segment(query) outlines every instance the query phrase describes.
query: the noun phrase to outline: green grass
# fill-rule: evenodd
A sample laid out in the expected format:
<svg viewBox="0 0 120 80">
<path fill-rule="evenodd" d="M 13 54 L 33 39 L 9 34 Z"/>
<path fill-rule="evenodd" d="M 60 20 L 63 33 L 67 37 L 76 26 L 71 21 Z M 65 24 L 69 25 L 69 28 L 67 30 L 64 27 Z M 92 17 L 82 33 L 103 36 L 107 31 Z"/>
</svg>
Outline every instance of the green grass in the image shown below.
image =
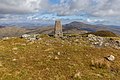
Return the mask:
<svg viewBox="0 0 120 80">
<path fill-rule="evenodd" d="M 100 79 L 107 80 L 119 80 L 120 78 L 120 50 L 118 50 L 111 48 L 98 48 L 90 47 L 90 45 L 85 40 L 81 38 L 77 39 L 74 37 L 69 38 L 64 40 L 54 38 L 44 35 L 42 36 L 42 40 L 40 40 L 33 42 L 28 42 L 27 40 L 18 38 L 14 39 L 4 40 L 6 41 L 1 40 L 0 43 L 0 64 L 1 62 L 2 66 L 0 66 L 0 79 L 3 80 L 102 80 Z M 116 59 L 114 62 L 110 62 L 110 68 L 101 68 L 93 66 L 91 66 L 91 60 L 97 59 L 97 60 L 101 59 L 110 54 L 115 55 Z M 79 77 L 75 77 L 76 72 L 77 73 L 80 72 L 80 76 Z"/>
</svg>

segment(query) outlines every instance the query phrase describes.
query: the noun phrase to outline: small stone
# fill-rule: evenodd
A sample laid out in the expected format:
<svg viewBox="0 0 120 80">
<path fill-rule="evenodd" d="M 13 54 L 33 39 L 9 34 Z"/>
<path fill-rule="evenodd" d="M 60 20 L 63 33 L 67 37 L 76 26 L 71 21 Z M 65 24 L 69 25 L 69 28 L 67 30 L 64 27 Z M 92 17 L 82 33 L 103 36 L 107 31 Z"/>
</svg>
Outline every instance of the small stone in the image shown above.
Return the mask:
<svg viewBox="0 0 120 80">
<path fill-rule="evenodd" d="M 120 41 L 118 40 L 116 40 L 116 43 L 120 44 Z"/>
<path fill-rule="evenodd" d="M 69 56 L 67 59 L 70 60 Z"/>
<path fill-rule="evenodd" d="M 11 50 L 18 50 L 18 48 L 16 47 Z"/>
<path fill-rule="evenodd" d="M 99 44 L 99 42 L 94 42 L 95 45 Z"/>
<path fill-rule="evenodd" d="M 75 74 L 74 77 L 75 78 L 79 78 L 80 80 L 81 76 L 81 73 L 79 72 Z"/>
<path fill-rule="evenodd" d="M 105 43 L 105 46 L 109 46 L 110 44 L 109 43 Z"/>
<path fill-rule="evenodd" d="M 11 61 L 16 61 L 18 59 L 14 59 Z"/>
<path fill-rule="evenodd" d="M 100 42 L 99 46 L 102 46 L 103 44 L 103 42 Z"/>
<path fill-rule="evenodd" d="M 49 54 L 48 58 L 52 58 L 51 54 L 50 56 Z"/>
<path fill-rule="evenodd" d="M 48 68 L 46 68 L 46 70 L 51 70 Z"/>
<path fill-rule="evenodd" d="M 89 34 L 88 37 L 95 37 L 95 35 L 91 34 Z"/>
<path fill-rule="evenodd" d="M 16 54 L 18 53 L 13 53 Z"/>
<path fill-rule="evenodd" d="M 7 40 L 11 38 L 8 37 L 4 37 L 3 40 Z"/>
<path fill-rule="evenodd" d="M 42 38 L 37 39 L 40 40 L 42 40 Z"/>
<path fill-rule="evenodd" d="M 28 44 L 21 44 L 22 46 L 26 46 Z"/>
<path fill-rule="evenodd" d="M 78 38 L 77 40 L 76 38 L 75 42 L 79 42 Z"/>
<path fill-rule="evenodd" d="M 20 37 L 23 38 L 27 38 L 31 36 L 28 34 L 24 34 Z"/>
<path fill-rule="evenodd" d="M 104 77 L 102 75 L 98 74 L 95 75 L 101 78 Z"/>
<path fill-rule="evenodd" d="M 115 48 L 119 50 L 120 48 L 120 47 L 116 46 Z"/>
<path fill-rule="evenodd" d="M 60 55 L 62 53 L 58 52 L 57 55 Z"/>
<path fill-rule="evenodd" d="M 0 67 L 2 67 L 3 66 L 1 61 L 0 63 Z"/>
<path fill-rule="evenodd" d="M 29 41 L 35 41 L 37 39 L 35 38 L 29 38 Z"/>
<path fill-rule="evenodd" d="M 54 59 L 57 60 L 59 59 L 56 55 Z"/>
<path fill-rule="evenodd" d="M 51 44 L 46 44 L 48 46 Z"/>
<path fill-rule="evenodd" d="M 112 55 L 111 55 L 106 58 L 110 61 L 114 61 L 115 59 L 116 58 Z"/>
</svg>

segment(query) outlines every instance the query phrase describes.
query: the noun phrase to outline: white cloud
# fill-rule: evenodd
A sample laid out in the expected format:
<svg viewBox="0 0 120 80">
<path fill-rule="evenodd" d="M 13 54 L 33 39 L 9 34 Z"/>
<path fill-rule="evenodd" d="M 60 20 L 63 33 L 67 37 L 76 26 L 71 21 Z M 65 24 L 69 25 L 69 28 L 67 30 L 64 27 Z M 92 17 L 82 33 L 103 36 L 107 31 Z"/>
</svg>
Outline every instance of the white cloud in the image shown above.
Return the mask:
<svg viewBox="0 0 120 80">
<path fill-rule="evenodd" d="M 0 0 L 0 13 L 26 13 L 40 11 L 40 13 L 43 9 L 44 10 L 48 12 L 58 13 L 58 15 L 74 15 L 82 13 L 80 12 L 85 12 L 90 14 L 94 16 L 120 16 L 120 4 L 119 6 L 120 0 L 60 0 L 60 3 L 54 4 L 50 4 L 50 0 Z"/>
<path fill-rule="evenodd" d="M 88 7 L 89 5 L 90 7 L 91 1 L 92 0 L 60 0 L 60 4 L 52 5 L 51 4 L 51 8 L 50 6 L 48 10 L 49 10 L 49 11 L 58 13 L 58 15 L 73 15 L 78 13 L 82 10 L 86 10 Z"/>
<path fill-rule="evenodd" d="M 0 0 L 0 13 L 25 13 L 34 12 L 40 9 L 45 8 L 48 6 L 48 0 Z"/>
<path fill-rule="evenodd" d="M 102 17 L 107 16 L 120 16 L 120 4 L 119 6 L 120 0 L 60 0 L 60 4 L 54 5 L 50 5 L 52 6 L 51 8 L 49 7 L 51 12 L 55 12 L 59 14 L 57 15 L 67 15 L 80 14 L 80 12 L 86 12 L 94 16 Z"/>
<path fill-rule="evenodd" d="M 120 16 L 120 4 L 119 6 L 120 0 L 97 0 L 96 4 L 97 3 L 95 6 L 95 7 L 93 11 L 93 15 L 98 16 L 104 16 L 102 17 L 107 16 Z"/>
<path fill-rule="evenodd" d="M 41 18 L 46 19 L 46 17 L 43 18 L 41 13 L 44 11 L 48 14 L 50 21 L 53 17 L 53 19 L 57 19 L 55 17 L 63 18 L 64 19 L 65 16 L 68 16 L 67 18 L 71 16 L 76 16 L 78 17 L 73 17 L 69 19 L 79 19 L 84 18 L 86 21 L 91 22 L 104 22 L 100 20 L 103 19 L 105 19 L 106 23 L 108 20 L 109 22 L 118 21 L 120 20 L 120 4 L 119 6 L 120 0 L 60 0 L 60 2 L 55 4 L 54 4 L 50 2 L 52 0 L 0 0 L 0 19 L 9 19 L 7 20 L 13 19 L 17 19 L 17 20 L 26 18 L 32 20 L 30 19 L 37 19 Z M 11 15 L 5 16 L 5 14 L 18 13 L 30 13 L 32 12 L 38 12 L 37 16 L 34 18 L 33 14 L 29 16 L 29 15 L 24 14 L 19 16 L 19 14 L 17 14 L 17 16 L 13 14 L 11 18 Z M 50 14 L 58 14 L 54 16 L 50 16 Z M 91 19 L 91 17 L 93 17 L 96 19 Z M 86 13 L 85 14 L 85 15 L 82 14 Z M 87 17 L 89 19 L 86 19 Z M 63 16 L 64 16 L 64 17 L 60 17 Z M 77 18 L 80 17 L 81 17 L 81 18 Z M 88 16 L 85 16 L 86 15 Z M 83 18 L 82 17 L 83 16 Z"/>
</svg>

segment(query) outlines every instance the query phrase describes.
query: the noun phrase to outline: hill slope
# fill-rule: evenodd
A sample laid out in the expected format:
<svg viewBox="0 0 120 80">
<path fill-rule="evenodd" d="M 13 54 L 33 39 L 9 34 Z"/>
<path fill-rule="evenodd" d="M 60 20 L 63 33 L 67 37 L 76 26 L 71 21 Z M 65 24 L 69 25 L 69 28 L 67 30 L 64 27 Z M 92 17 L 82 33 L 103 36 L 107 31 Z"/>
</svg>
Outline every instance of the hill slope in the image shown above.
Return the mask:
<svg viewBox="0 0 120 80">
<path fill-rule="evenodd" d="M 29 31 L 30 30 L 24 29 L 26 28 L 13 27 L 2 27 L 4 28 L 0 28 L 0 38 L 5 37 L 12 37 L 19 36 Z"/>
<path fill-rule="evenodd" d="M 120 34 L 120 29 L 117 27 L 112 26 L 100 25 L 95 25 L 87 24 L 82 22 L 78 22 L 74 21 L 75 22 L 72 22 L 68 24 L 64 25 L 65 30 L 67 30 L 76 29 L 80 31 L 80 30 L 83 31 L 81 30 L 85 31 L 92 32 L 103 30 L 106 30 L 111 31 L 117 34 Z"/>
<path fill-rule="evenodd" d="M 63 40 L 64 39 L 59 39 L 47 36 L 48 35 L 41 35 L 39 40 L 35 41 L 29 41 L 25 39 L 17 38 L 12 38 L 5 40 L 0 40 L 0 79 L 3 80 L 29 80 L 27 79 L 34 80 L 102 80 L 100 79 L 107 80 L 119 80 L 120 78 L 120 49 L 116 49 L 111 47 L 94 47 L 89 44 L 87 38 L 82 37 L 80 36 L 74 37 L 70 37 Z M 115 56 L 115 60 L 113 61 L 109 61 L 104 58 L 105 57 L 110 55 L 114 55 Z M 118 40 L 120 40 L 119 36 L 118 38 L 117 36 Z"/>
</svg>

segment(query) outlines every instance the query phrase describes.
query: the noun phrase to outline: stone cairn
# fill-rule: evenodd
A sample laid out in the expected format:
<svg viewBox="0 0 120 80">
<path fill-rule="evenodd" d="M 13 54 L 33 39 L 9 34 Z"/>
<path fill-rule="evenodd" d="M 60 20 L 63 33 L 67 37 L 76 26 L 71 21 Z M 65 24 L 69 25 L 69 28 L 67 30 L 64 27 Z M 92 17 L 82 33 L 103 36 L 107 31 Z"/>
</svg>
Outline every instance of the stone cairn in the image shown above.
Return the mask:
<svg viewBox="0 0 120 80">
<path fill-rule="evenodd" d="M 55 22 L 54 33 L 55 38 L 62 38 L 63 37 L 62 26 L 61 21 L 60 20 L 56 20 Z"/>
</svg>

